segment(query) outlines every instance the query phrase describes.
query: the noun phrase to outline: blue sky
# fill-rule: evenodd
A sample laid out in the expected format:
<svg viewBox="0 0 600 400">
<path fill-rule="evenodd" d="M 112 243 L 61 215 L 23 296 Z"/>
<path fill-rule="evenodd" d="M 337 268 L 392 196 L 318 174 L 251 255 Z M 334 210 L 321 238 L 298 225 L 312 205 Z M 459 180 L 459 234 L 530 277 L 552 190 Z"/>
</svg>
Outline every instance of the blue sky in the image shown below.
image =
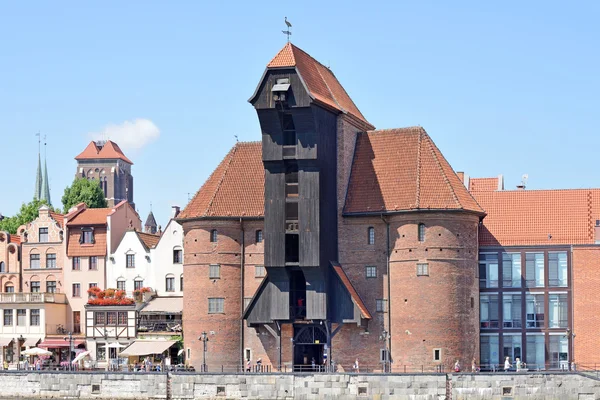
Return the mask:
<svg viewBox="0 0 600 400">
<path fill-rule="evenodd" d="M 600 175 L 597 170 L 600 144 L 600 55 L 598 51 L 600 2 L 507 1 L 503 2 L 363 1 L 279 1 L 200 2 L 196 1 L 1 2 L 0 11 L 0 214 L 11 215 L 33 195 L 37 154 L 36 131 L 48 135 L 48 161 L 53 203 L 59 205 L 63 190 L 72 181 L 77 166 L 73 158 L 87 146 L 91 132 L 103 133 L 107 126 L 145 118 L 155 124 L 141 148 L 128 148 L 125 153 L 134 161 L 135 203 L 144 220 L 152 203 L 158 221 L 165 226 L 172 204 L 186 205 L 189 192 L 193 195 L 234 143 L 234 135 L 245 141 L 261 139 L 256 115 L 248 101 L 267 63 L 285 44 L 283 16 L 293 22 L 293 42 L 326 65 L 330 66 L 367 119 L 378 128 L 423 125 L 454 168 L 476 177 L 504 174 L 507 188 L 516 186 L 524 172 L 529 174 L 528 189 L 600 187 Z M 129 134 L 127 129 L 107 129 L 114 135 Z"/>
</svg>

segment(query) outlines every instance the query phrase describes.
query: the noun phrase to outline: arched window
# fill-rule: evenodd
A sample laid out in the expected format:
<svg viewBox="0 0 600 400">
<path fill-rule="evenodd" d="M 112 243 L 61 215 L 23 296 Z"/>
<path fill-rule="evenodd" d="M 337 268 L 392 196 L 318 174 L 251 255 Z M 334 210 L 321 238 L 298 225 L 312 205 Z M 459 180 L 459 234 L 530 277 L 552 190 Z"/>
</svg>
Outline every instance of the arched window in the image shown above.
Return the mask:
<svg viewBox="0 0 600 400">
<path fill-rule="evenodd" d="M 140 290 L 143 286 L 143 279 L 140 277 L 134 279 L 134 290 Z"/>
<path fill-rule="evenodd" d="M 175 292 L 175 276 L 172 274 L 167 274 L 165 278 L 165 291 L 168 292 Z"/>
<path fill-rule="evenodd" d="M 370 245 L 374 245 L 375 243 L 375 231 L 374 227 L 369 227 L 368 230 L 368 244 Z"/>
<path fill-rule="evenodd" d="M 421 223 L 418 226 L 418 240 L 421 242 L 425 241 L 425 224 Z"/>
<path fill-rule="evenodd" d="M 5 263 L 2 261 L 0 261 L 0 273 L 8 272 L 6 270 L 6 268 Z"/>
<path fill-rule="evenodd" d="M 14 293 L 14 285 L 10 282 L 5 285 L 5 292 L 8 293 Z"/>
<path fill-rule="evenodd" d="M 261 230 L 256 230 L 256 243 L 261 243 L 263 240 L 263 231 Z"/>
<path fill-rule="evenodd" d="M 216 228 L 210 231 L 210 242 L 217 242 L 218 237 Z"/>
</svg>

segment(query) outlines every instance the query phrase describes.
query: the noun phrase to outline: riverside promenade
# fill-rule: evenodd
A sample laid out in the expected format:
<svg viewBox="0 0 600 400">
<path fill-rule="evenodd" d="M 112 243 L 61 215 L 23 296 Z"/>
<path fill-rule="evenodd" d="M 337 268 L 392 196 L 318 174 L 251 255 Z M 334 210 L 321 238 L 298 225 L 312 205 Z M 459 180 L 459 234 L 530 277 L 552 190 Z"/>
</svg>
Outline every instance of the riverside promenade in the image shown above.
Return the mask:
<svg viewBox="0 0 600 400">
<path fill-rule="evenodd" d="M 319 399 L 327 398 L 344 399 L 409 399 L 413 400 L 468 399 L 583 399 L 588 400 L 600 398 L 600 381 L 595 376 L 572 372 L 532 373 L 428 374 L 360 374 L 344 373 L 320 374 L 298 373 L 217 374 L 207 373 L 118 373 L 96 372 L 43 372 L 5 371 L 0 373 L 0 399 L 137 399 L 141 400 L 160 399 L 172 400 L 197 399 Z"/>
</svg>

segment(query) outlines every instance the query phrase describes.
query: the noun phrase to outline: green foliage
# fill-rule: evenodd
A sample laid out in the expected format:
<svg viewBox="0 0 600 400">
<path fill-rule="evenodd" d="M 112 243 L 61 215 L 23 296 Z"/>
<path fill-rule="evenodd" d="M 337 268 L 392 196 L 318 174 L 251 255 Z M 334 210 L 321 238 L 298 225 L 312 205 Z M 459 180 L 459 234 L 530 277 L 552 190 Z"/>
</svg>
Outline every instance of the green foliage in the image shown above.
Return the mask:
<svg viewBox="0 0 600 400">
<path fill-rule="evenodd" d="M 11 234 L 16 234 L 19 226 L 26 224 L 36 219 L 39 215 L 39 208 L 43 205 L 48 205 L 47 201 L 35 199 L 28 203 L 23 203 L 18 213 L 12 217 L 8 217 L 0 221 L 0 231 L 7 231 Z M 60 212 L 60 210 L 53 209 L 50 207 L 52 211 Z"/>
<path fill-rule="evenodd" d="M 80 203 L 85 203 L 88 208 L 107 208 L 107 203 L 104 194 L 99 184 L 99 181 L 93 180 L 89 180 L 82 178 L 77 178 L 70 187 L 65 188 L 64 194 L 62 198 L 62 202 L 64 207 L 65 213 L 72 207 Z"/>
</svg>

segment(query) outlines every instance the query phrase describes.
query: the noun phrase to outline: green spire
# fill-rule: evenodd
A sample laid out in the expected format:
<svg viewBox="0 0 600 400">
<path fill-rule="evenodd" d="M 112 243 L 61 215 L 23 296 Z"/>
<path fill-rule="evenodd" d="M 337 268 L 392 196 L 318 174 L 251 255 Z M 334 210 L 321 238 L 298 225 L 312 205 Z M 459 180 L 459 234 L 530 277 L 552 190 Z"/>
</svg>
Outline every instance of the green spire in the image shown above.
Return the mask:
<svg viewBox="0 0 600 400">
<path fill-rule="evenodd" d="M 45 156 L 44 170 L 43 181 L 41 197 L 42 200 L 46 200 L 49 206 L 52 206 L 50 192 L 48 179 L 47 166 L 47 161 Z"/>
</svg>

